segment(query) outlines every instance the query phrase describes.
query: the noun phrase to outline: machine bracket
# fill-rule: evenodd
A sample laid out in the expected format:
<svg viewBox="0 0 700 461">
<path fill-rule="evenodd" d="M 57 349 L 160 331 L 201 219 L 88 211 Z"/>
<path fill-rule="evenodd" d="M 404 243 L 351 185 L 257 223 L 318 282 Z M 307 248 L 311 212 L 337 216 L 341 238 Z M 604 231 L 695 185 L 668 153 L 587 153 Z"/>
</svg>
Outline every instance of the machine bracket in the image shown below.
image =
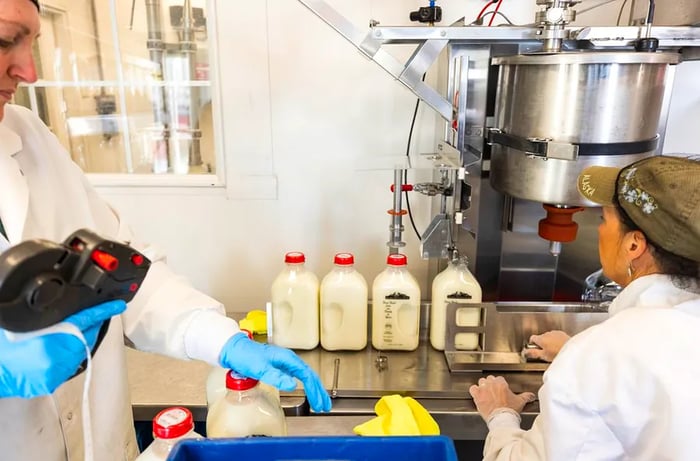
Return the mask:
<svg viewBox="0 0 700 461">
<path fill-rule="evenodd" d="M 659 135 L 647 140 L 630 142 L 604 143 L 574 143 L 558 142 L 548 138 L 538 138 L 534 137 L 524 138 L 506 133 L 497 128 L 488 128 L 487 142 L 491 145 L 498 144 L 524 152 L 529 155 L 546 159 L 554 159 L 576 161 L 579 156 L 594 155 L 613 155 L 636 154 L 654 151 L 658 147 Z"/>
<path fill-rule="evenodd" d="M 549 158 L 574 161 L 578 158 L 579 152 L 579 146 L 575 144 L 556 142 L 549 138 L 523 138 L 505 133 L 499 129 L 495 128 L 489 128 L 488 132 L 487 141 L 490 144 L 498 144 L 525 152 L 526 154 L 547 159 Z"/>
</svg>

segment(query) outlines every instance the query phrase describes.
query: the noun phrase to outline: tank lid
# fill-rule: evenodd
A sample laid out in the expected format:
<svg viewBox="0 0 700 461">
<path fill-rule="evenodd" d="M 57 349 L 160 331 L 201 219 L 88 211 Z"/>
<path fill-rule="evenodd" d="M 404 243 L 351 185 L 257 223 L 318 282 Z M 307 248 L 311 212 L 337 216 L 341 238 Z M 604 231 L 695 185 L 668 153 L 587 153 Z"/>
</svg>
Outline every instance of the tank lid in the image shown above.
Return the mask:
<svg viewBox="0 0 700 461">
<path fill-rule="evenodd" d="M 387 257 L 387 264 L 393 266 L 403 266 L 407 265 L 407 258 L 405 255 L 401 254 L 392 254 Z"/>
<path fill-rule="evenodd" d="M 285 254 L 285 263 L 304 263 L 305 261 L 305 255 L 301 252 L 290 252 Z"/>
<path fill-rule="evenodd" d="M 500 57 L 494 57 L 491 64 L 498 65 L 549 65 L 572 64 L 636 64 L 640 63 L 657 64 L 676 64 L 680 62 L 680 54 L 672 52 L 659 52 L 655 53 L 627 51 L 619 52 L 606 52 L 575 51 L 571 52 L 549 53 L 534 53 Z"/>
<path fill-rule="evenodd" d="M 154 434 L 157 438 L 166 439 L 171 439 L 180 437 L 193 430 L 194 426 L 193 418 L 191 413 L 187 408 L 181 407 L 173 407 L 162 410 L 154 418 L 152 424 Z"/>
<path fill-rule="evenodd" d="M 354 257 L 352 254 L 348 253 L 339 253 L 335 255 L 334 259 L 334 263 L 338 265 L 350 265 L 354 264 Z"/>
</svg>

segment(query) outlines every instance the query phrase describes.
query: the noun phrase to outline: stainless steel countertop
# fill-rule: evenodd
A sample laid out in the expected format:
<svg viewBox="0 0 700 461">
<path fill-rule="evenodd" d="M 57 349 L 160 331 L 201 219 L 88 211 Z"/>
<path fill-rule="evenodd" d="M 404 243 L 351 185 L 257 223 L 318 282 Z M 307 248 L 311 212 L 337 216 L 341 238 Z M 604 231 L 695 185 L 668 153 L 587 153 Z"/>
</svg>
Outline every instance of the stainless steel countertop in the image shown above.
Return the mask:
<svg viewBox="0 0 700 461">
<path fill-rule="evenodd" d="M 303 427 L 303 431 L 309 431 L 318 419 L 325 418 L 327 425 L 318 424 L 319 433 L 348 434 L 354 425 L 374 416 L 374 405 L 380 396 L 397 393 L 416 398 L 434 417 L 444 433 L 455 439 L 476 440 L 485 438 L 486 427 L 477 412 L 467 390 L 484 374 L 471 372 L 450 373 L 443 353 L 433 349 L 426 341 L 422 341 L 418 349 L 412 352 L 382 351 L 387 358 L 388 368 L 380 372 L 375 366 L 377 351 L 369 347 L 359 352 L 331 352 L 318 348 L 311 351 L 298 351 L 299 356 L 318 372 L 326 388 L 331 392 L 333 385 L 335 359 L 340 358 L 337 393 L 331 414 L 312 417 L 304 416 L 289 418 L 292 427 Z M 169 406 L 181 405 L 191 409 L 196 420 L 204 420 L 206 416 L 205 382 L 211 367 L 203 362 L 178 360 L 154 354 L 131 350 L 126 351 L 132 404 L 135 420 L 150 420 L 158 411 Z M 506 378 L 515 392 L 529 391 L 537 392 L 542 382 L 542 372 L 510 372 L 501 374 Z M 305 414 L 303 392 L 301 388 L 289 393 L 282 392 L 282 402 L 287 414 Z M 539 410 L 538 402 L 527 405 L 523 417 L 523 427 L 529 427 Z M 348 423 L 345 418 L 327 419 L 330 417 L 351 417 Z"/>
</svg>

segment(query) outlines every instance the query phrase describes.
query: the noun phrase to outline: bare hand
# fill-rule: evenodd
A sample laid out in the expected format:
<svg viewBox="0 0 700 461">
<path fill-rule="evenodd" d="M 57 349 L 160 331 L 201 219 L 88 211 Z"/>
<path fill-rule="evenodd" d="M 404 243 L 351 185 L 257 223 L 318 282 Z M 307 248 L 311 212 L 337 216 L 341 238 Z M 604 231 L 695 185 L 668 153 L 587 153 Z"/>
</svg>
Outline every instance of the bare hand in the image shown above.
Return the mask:
<svg viewBox="0 0 700 461">
<path fill-rule="evenodd" d="M 570 338 L 568 334 L 559 330 L 554 330 L 538 335 L 532 335 L 530 338 L 530 342 L 535 344 L 541 349 L 531 348 L 533 349 L 527 348 L 522 352 L 526 358 L 542 360 L 550 363 L 556 356 L 564 345 Z"/>
<path fill-rule="evenodd" d="M 493 411 L 499 408 L 511 408 L 520 414 L 526 404 L 535 400 L 535 395 L 531 392 L 524 392 L 520 394 L 513 393 L 505 379 L 500 376 L 496 377 L 489 375 L 488 377 L 479 379 L 478 384 L 470 387 L 469 391 L 482 418 L 486 421 Z"/>
</svg>

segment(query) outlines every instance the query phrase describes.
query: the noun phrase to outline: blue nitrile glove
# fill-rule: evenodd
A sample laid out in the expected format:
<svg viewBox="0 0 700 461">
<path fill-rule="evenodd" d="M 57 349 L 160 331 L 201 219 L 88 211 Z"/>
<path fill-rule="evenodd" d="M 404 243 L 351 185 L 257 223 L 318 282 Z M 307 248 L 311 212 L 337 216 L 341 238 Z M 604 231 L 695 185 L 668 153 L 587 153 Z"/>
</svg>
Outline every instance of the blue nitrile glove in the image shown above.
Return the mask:
<svg viewBox="0 0 700 461">
<path fill-rule="evenodd" d="M 331 401 L 318 375 L 291 350 L 272 345 L 258 343 L 251 339 L 244 333 L 237 333 L 230 338 L 223 347 L 219 358 L 221 366 L 232 370 L 244 376 L 261 381 L 285 391 L 290 391 L 296 389 L 296 378 L 302 381 L 310 408 L 317 412 L 328 412 L 331 408 Z"/>
<path fill-rule="evenodd" d="M 9 340 L 4 329 L 0 329 L 0 398 L 15 397 L 32 398 L 51 394 L 62 384 L 74 375 L 86 357 L 85 347 L 79 339 L 69 334 L 56 332 L 25 339 L 19 339 L 15 342 Z M 104 321 L 123 312 L 126 307 L 125 301 L 119 300 L 105 303 L 76 313 L 64 320 L 76 326 L 83 334 L 90 348 L 94 348 L 101 327 Z"/>
</svg>

